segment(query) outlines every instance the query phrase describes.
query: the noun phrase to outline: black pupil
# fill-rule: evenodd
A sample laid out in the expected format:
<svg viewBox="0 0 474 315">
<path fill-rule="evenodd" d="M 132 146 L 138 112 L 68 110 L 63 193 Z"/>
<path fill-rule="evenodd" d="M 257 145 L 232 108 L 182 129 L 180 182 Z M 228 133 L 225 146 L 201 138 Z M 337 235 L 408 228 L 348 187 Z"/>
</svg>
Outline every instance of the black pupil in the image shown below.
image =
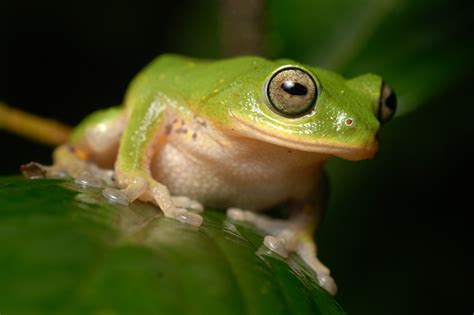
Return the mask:
<svg viewBox="0 0 474 315">
<path fill-rule="evenodd" d="M 396 109 L 397 101 L 396 96 L 394 92 L 392 92 L 388 97 L 385 102 L 385 105 L 392 110 L 394 110 Z"/>
<path fill-rule="evenodd" d="M 306 95 L 307 93 L 307 88 L 303 85 L 297 82 L 291 81 L 284 81 L 281 86 L 282 89 L 286 92 L 292 95 Z"/>
</svg>

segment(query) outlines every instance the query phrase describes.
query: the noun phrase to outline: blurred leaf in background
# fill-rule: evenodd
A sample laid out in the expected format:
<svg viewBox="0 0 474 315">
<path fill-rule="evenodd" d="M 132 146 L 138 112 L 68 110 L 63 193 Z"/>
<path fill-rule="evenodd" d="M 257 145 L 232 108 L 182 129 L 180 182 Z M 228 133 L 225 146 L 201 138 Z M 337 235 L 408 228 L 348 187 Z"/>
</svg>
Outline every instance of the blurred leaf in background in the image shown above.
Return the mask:
<svg viewBox="0 0 474 315">
<path fill-rule="evenodd" d="M 471 196 L 470 185 L 472 164 L 474 126 L 471 121 L 474 114 L 470 92 L 474 81 L 472 32 L 474 17 L 474 2 L 465 0 L 386 0 L 331 0 L 296 1 L 266 0 L 264 11 L 263 35 L 247 37 L 265 41 L 261 51 L 271 58 L 292 58 L 305 63 L 326 67 L 350 77 L 369 72 L 381 74 L 397 93 L 400 103 L 398 117 L 383 128 L 381 134 L 382 150 L 375 160 L 356 163 L 334 160 L 329 163 L 332 194 L 326 220 L 319 234 L 320 256 L 331 267 L 340 289 L 338 299 L 349 314 L 459 314 L 472 312 L 472 272 L 473 258 L 470 221 L 466 218 Z M 222 8 L 229 5 L 229 1 L 192 2 L 141 1 L 131 4 L 125 1 L 94 2 L 90 0 L 68 2 L 52 1 L 37 2 L 4 0 L 0 3 L 2 46 L 0 53 L 0 98 L 36 113 L 74 124 L 93 109 L 118 104 L 131 77 L 156 54 L 173 52 L 209 58 L 232 54 L 232 48 L 221 48 L 225 38 Z M 50 151 L 15 137 L 0 134 L 0 143 L 16 153 L 2 156 L 0 174 L 17 173 L 17 165 L 30 160 L 48 161 Z M 234 21 L 229 28 L 237 33 L 246 28 L 234 13 Z"/>
</svg>

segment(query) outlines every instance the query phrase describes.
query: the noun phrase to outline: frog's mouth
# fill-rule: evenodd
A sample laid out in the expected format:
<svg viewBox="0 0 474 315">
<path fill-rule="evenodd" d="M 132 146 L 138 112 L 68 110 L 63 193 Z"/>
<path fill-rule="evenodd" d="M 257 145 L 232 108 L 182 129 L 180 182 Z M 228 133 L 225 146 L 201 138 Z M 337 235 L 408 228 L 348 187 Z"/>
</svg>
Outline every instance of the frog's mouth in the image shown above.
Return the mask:
<svg viewBox="0 0 474 315">
<path fill-rule="evenodd" d="M 379 149 L 379 145 L 374 135 L 374 140 L 365 145 L 340 144 L 335 142 L 325 141 L 306 141 L 303 139 L 291 139 L 283 137 L 277 134 L 269 133 L 264 130 L 255 128 L 244 121 L 235 116 L 234 116 L 241 123 L 238 130 L 248 137 L 287 148 L 290 148 L 296 150 L 330 155 L 353 161 L 369 159 L 373 158 Z"/>
</svg>

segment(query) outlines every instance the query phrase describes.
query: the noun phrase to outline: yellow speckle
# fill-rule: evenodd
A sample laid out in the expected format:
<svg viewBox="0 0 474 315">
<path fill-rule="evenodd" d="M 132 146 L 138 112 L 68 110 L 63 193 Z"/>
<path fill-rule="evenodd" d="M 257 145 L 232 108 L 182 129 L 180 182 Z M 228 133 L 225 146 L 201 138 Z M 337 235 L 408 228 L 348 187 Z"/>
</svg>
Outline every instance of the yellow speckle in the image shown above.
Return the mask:
<svg viewBox="0 0 474 315">
<path fill-rule="evenodd" d="M 221 84 L 225 82 L 225 80 L 224 79 L 220 79 L 219 82 Z"/>
<path fill-rule="evenodd" d="M 159 79 L 162 80 L 166 77 L 165 76 L 164 74 L 160 74 Z"/>
<path fill-rule="evenodd" d="M 219 89 L 214 89 L 213 92 L 214 94 L 219 92 Z"/>
<path fill-rule="evenodd" d="M 194 67 L 196 64 L 193 62 L 188 62 L 187 66 L 188 64 L 188 67 Z"/>
<path fill-rule="evenodd" d="M 79 149 L 75 149 L 74 154 L 75 152 L 76 157 L 80 158 L 79 159 L 84 161 L 88 159 L 88 153 L 83 150 Z"/>
</svg>

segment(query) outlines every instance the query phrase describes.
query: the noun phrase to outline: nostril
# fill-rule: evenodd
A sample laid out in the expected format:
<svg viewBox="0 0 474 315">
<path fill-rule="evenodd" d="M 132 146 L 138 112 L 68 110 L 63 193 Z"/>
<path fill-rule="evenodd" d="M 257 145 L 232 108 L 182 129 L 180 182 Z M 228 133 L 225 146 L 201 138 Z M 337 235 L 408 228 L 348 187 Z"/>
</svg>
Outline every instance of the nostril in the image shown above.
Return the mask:
<svg viewBox="0 0 474 315">
<path fill-rule="evenodd" d="M 352 126 L 354 122 L 353 119 L 349 118 L 345 120 L 345 125 L 348 126 Z"/>
</svg>

